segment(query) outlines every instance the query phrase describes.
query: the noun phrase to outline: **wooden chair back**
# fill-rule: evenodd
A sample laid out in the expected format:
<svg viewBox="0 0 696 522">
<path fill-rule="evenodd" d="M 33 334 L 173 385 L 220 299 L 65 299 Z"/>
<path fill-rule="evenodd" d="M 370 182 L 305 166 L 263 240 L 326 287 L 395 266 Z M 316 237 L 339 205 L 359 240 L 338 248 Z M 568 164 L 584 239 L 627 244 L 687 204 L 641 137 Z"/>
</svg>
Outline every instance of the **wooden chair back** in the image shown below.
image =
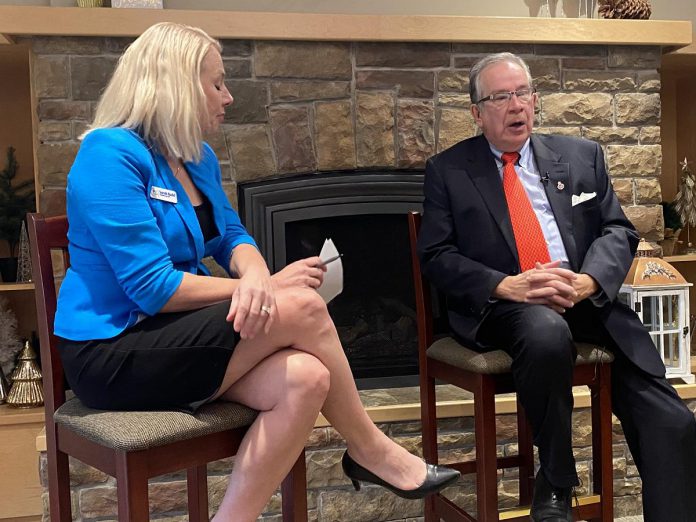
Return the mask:
<svg viewBox="0 0 696 522">
<path fill-rule="evenodd" d="M 419 354 L 424 353 L 432 343 L 433 339 L 432 296 L 430 286 L 424 278 L 421 271 L 420 264 L 417 253 L 417 240 L 421 222 L 421 213 L 413 211 L 408 214 L 409 237 L 411 256 L 417 317 L 418 337 Z"/>
<path fill-rule="evenodd" d="M 32 247 L 32 277 L 34 282 L 37 311 L 37 323 L 41 348 L 40 352 L 43 376 L 44 397 L 47 419 L 53 416 L 53 412 L 65 402 L 65 382 L 63 368 L 57 349 L 57 340 L 53 332 L 53 325 L 56 309 L 56 283 L 52 255 L 52 251 L 56 251 L 56 258 L 63 260 L 63 266 L 55 269 L 65 271 L 69 267 L 68 242 L 67 237 L 68 223 L 65 217 L 42 218 L 37 214 L 28 214 L 29 234 Z"/>
</svg>

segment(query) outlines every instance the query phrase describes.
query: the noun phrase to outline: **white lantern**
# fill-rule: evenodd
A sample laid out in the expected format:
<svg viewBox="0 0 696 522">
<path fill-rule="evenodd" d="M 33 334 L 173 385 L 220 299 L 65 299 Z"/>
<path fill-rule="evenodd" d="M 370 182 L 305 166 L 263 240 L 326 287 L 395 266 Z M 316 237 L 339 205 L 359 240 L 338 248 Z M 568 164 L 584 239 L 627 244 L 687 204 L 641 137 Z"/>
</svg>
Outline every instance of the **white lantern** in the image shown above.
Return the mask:
<svg viewBox="0 0 696 522">
<path fill-rule="evenodd" d="M 695 378 L 691 372 L 689 312 L 689 287 L 693 285 L 687 282 L 684 278 L 672 265 L 660 258 L 650 257 L 645 253 L 650 249 L 642 239 L 641 244 L 619 294 L 619 299 L 635 311 L 648 331 L 666 367 L 666 378 L 681 378 L 687 383 L 695 383 Z"/>
</svg>

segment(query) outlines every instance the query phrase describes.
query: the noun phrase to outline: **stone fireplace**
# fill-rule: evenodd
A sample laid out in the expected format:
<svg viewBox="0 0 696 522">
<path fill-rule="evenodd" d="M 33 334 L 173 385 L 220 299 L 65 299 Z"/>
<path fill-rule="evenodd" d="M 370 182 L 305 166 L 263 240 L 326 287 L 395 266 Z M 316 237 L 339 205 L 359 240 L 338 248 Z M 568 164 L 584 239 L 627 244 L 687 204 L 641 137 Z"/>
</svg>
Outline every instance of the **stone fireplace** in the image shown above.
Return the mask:
<svg viewBox="0 0 696 522">
<path fill-rule="evenodd" d="M 661 239 L 663 232 L 660 185 L 660 47 L 616 45 L 347 42 L 224 40 L 224 55 L 228 86 L 236 99 L 220 132 L 209 139 L 220 160 L 226 191 L 259 241 L 269 263 L 277 269 L 290 260 L 316 253 L 328 233 L 340 245 L 346 268 L 346 297 L 363 289 L 359 283 L 377 265 L 370 256 L 379 239 L 389 253 L 407 245 L 400 214 L 420 205 L 419 187 L 426 158 L 477 132 L 469 112 L 467 73 L 471 64 L 486 53 L 508 50 L 522 55 L 529 62 L 540 97 L 536 130 L 584 137 L 598 141 L 604 149 L 611 178 L 623 207 L 644 238 Z M 78 147 L 78 137 L 92 116 L 97 98 L 130 38 L 35 36 L 15 39 L 30 46 L 35 57 L 32 69 L 38 124 L 37 167 L 41 210 L 47 214 L 64 213 L 66 176 Z M 320 419 L 308 444 L 308 480 L 311 520 L 413 520 L 422 515 L 421 503 L 406 503 L 374 487 L 355 494 L 340 470 L 340 460 L 344 447 L 333 429 Z M 344 308 L 337 298 L 333 315 L 347 337 L 362 339 L 361 315 L 380 318 L 383 329 L 375 335 L 408 336 L 411 304 L 392 288 L 377 288 L 381 294 L 368 296 L 367 303 L 381 302 L 385 310 Z M 114 518 L 114 481 L 74 462 L 79 475 L 74 486 L 76 506 L 83 518 Z M 617 516 L 639 513 L 639 481 L 623 441 L 617 436 L 614 449 Z M 473 452 L 471 410 L 454 405 L 442 415 L 445 462 L 451 453 Z M 181 519 L 185 504 L 183 477 L 170 475 L 152 482 L 152 510 L 158 519 Z M 379 418 L 379 405 L 371 413 L 393 438 L 414 452 L 419 452 L 418 396 L 414 393 L 407 401 L 414 406 L 410 413 Z M 574 420 L 584 484 L 590 483 L 591 463 L 588 456 L 587 410 L 579 410 Z M 211 507 L 218 503 L 225 486 L 230 461 L 209 465 Z M 410 267 L 387 258 L 388 272 L 376 275 L 375 281 L 410 284 Z M 498 448 L 503 454 L 514 441 L 514 416 L 498 417 L 502 433 Z M 516 488 L 514 477 L 503 475 L 500 484 L 504 503 L 511 506 Z M 475 501 L 471 481 L 464 481 L 455 493 L 470 505 Z M 276 495 L 265 510 L 263 520 L 277 520 L 279 500 Z M 364 271 L 354 276 L 347 269 L 364 263 Z M 464 403 L 460 396 L 450 398 L 459 405 Z M 352 320 L 342 325 L 343 314 Z"/>
<path fill-rule="evenodd" d="M 221 163 L 226 191 L 236 206 L 239 190 L 241 216 L 259 241 L 271 267 L 276 270 L 297 257 L 317 254 L 325 236 L 351 214 L 360 218 L 344 224 L 343 250 L 363 245 L 365 232 L 402 237 L 393 271 L 375 276 L 379 282 L 390 278 L 399 289 L 411 288 L 404 224 L 395 216 L 420 207 L 420 177 L 426 158 L 477 132 L 469 110 L 467 69 L 484 54 L 509 49 L 528 60 L 540 98 L 537 116 L 537 131 L 580 136 L 599 141 L 603 145 L 612 181 L 622 204 L 644 238 L 661 240 L 663 228 L 659 179 L 661 162 L 659 74 L 661 48 L 632 46 L 434 43 L 249 41 L 223 40 L 227 84 L 235 99 L 220 132 L 208 138 Z M 78 147 L 77 139 L 92 116 L 96 101 L 129 38 L 32 37 L 26 39 L 35 54 L 34 77 L 38 116 L 38 163 L 41 211 L 48 214 L 63 213 L 65 177 Z M 377 353 L 367 339 L 383 327 L 386 345 L 395 337 L 410 338 L 406 351 L 412 354 L 415 344 L 408 291 L 402 296 L 363 296 L 364 304 L 345 305 L 350 293 L 365 287 L 364 275 L 351 272 L 368 260 L 381 267 L 373 252 L 345 252 L 346 292 L 331 306 L 333 315 L 353 316 L 340 324 L 343 340 L 350 345 L 366 344 L 360 351 Z M 414 374 L 413 360 L 397 371 L 363 363 L 355 375 L 359 378 Z M 374 308 L 380 302 L 399 303 L 403 313 Z M 313 243 L 300 248 L 307 234 L 314 234 Z M 292 244 L 283 243 L 293 233 Z"/>
</svg>

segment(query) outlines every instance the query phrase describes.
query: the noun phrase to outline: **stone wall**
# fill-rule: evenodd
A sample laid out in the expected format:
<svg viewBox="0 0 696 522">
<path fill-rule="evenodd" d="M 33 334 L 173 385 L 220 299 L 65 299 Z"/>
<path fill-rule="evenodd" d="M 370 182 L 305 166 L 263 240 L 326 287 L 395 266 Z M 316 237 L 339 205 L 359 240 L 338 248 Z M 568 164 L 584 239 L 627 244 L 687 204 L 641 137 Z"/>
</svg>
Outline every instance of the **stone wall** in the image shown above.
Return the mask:
<svg viewBox="0 0 696 522">
<path fill-rule="evenodd" d="M 622 205 L 642 236 L 654 240 L 662 239 L 663 231 L 659 178 L 661 169 L 659 47 L 448 44 L 280 42 L 224 41 L 224 56 L 228 86 L 236 100 L 220 132 L 209 139 L 221 162 L 228 193 L 234 202 L 237 182 L 277 175 L 362 168 L 422 168 L 427 157 L 477 132 L 469 111 L 467 69 L 483 54 L 507 49 L 524 56 L 529 62 L 540 96 L 537 130 L 580 136 L 600 142 L 605 150 L 608 169 Z M 119 56 L 130 40 L 115 38 L 29 37 L 34 52 L 33 77 L 39 123 L 38 173 L 41 186 L 40 208 L 47 214 L 63 213 L 65 177 L 78 147 L 78 138 L 92 116 L 96 101 Z"/>
<path fill-rule="evenodd" d="M 345 447 L 338 433 L 331 428 L 317 428 L 313 432 L 307 446 L 308 500 L 311 522 L 372 522 L 393 521 L 414 522 L 422 519 L 422 501 L 404 500 L 376 486 L 366 486 L 356 493 L 342 472 L 340 460 Z M 74 519 L 83 522 L 94 520 L 116 521 L 116 488 L 114 479 L 75 460 L 71 460 L 72 507 Z M 641 483 L 618 422 L 614 419 L 614 488 L 615 518 L 641 514 Z M 151 519 L 169 522 L 186 521 L 186 485 L 184 472 L 160 477 L 150 481 Z M 439 436 L 442 463 L 474 455 L 473 417 L 441 419 Z M 578 470 L 583 485 L 578 490 L 579 495 L 587 493 L 592 480 L 590 409 L 578 409 L 574 414 L 574 444 Z M 396 422 L 380 425 L 383 430 L 413 453 L 421 453 L 419 422 Z M 233 459 L 227 459 L 209 464 L 209 493 L 211 512 L 218 506 L 226 487 Z M 516 450 L 516 416 L 508 414 L 498 416 L 498 454 L 514 454 Z M 515 507 L 518 491 L 517 470 L 499 471 L 499 497 L 501 506 Z M 449 497 L 475 512 L 475 481 L 469 475 L 447 491 Z M 265 509 L 261 521 L 280 522 L 280 497 L 277 493 Z M 41 478 L 45 489 L 46 483 L 46 457 L 44 452 L 41 456 Z M 696 411 L 696 399 L 686 403 L 692 411 Z M 44 506 L 48 496 L 44 491 Z"/>
</svg>

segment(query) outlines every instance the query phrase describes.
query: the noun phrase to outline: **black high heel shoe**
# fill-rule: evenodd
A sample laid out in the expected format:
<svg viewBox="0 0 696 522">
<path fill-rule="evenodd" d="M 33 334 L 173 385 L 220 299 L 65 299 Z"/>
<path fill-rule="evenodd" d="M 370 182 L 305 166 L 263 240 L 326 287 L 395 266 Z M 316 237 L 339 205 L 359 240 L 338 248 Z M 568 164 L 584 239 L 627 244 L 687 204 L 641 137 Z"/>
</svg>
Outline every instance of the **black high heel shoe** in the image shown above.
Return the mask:
<svg viewBox="0 0 696 522">
<path fill-rule="evenodd" d="M 360 491 L 360 481 L 379 485 L 386 488 L 402 498 L 411 499 L 420 499 L 426 496 L 437 492 L 455 482 L 461 476 L 458 471 L 442 466 L 426 464 L 427 471 L 425 479 L 419 487 L 411 490 L 403 490 L 392 485 L 383 480 L 353 460 L 346 451 L 343 456 L 342 461 L 342 467 L 345 474 L 351 481 L 356 491 Z"/>
</svg>

